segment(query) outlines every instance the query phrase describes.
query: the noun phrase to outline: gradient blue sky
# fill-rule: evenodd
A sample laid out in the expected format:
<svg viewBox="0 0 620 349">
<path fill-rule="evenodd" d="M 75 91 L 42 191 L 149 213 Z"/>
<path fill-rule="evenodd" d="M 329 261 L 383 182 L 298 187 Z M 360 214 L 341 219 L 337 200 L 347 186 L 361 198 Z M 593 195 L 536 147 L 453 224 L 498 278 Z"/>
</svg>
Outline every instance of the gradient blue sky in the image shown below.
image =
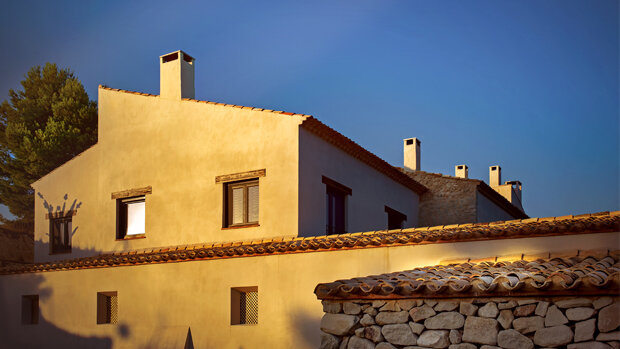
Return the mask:
<svg viewBox="0 0 620 349">
<path fill-rule="evenodd" d="M 6 99 L 9 88 L 16 88 L 30 66 L 53 62 L 72 69 L 95 100 L 98 85 L 159 94 L 158 56 L 181 48 L 196 58 L 196 98 L 221 102 L 311 114 L 394 165 L 402 165 L 402 138 L 417 137 L 422 141 L 422 170 L 453 174 L 455 164 L 468 164 L 471 177 L 488 180 L 488 166 L 498 164 L 503 168 L 503 180 L 521 180 L 524 186 L 524 206 L 529 216 L 551 216 L 619 209 L 619 6 L 616 0 L 579 1 L 561 0 L 531 1 L 353 1 L 229 1 L 213 2 L 145 1 L 5 1 L 0 17 L 0 99 Z"/>
</svg>

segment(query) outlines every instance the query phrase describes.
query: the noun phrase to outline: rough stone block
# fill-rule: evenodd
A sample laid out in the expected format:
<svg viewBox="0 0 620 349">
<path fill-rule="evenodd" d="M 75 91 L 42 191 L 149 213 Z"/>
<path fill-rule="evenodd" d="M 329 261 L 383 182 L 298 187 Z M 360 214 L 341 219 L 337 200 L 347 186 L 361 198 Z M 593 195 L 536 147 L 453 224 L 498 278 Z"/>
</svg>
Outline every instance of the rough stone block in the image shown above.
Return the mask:
<svg viewBox="0 0 620 349">
<path fill-rule="evenodd" d="M 476 347 L 474 344 L 468 343 L 462 343 L 458 344 L 452 344 L 447 348 L 450 349 L 476 349 Z"/>
<path fill-rule="evenodd" d="M 396 312 L 401 311 L 401 310 L 396 301 L 386 301 L 386 304 L 382 306 L 379 310 L 381 312 Z"/>
<path fill-rule="evenodd" d="M 505 309 L 500 311 L 500 315 L 497 319 L 500 324 L 504 329 L 508 329 L 511 328 L 512 323 L 514 319 L 514 317 L 513 312 L 509 309 Z"/>
<path fill-rule="evenodd" d="M 408 311 L 417 305 L 417 300 L 397 300 L 397 304 L 400 308 L 401 310 Z"/>
<path fill-rule="evenodd" d="M 325 332 L 332 334 L 341 336 L 347 334 L 357 326 L 359 322 L 359 318 L 358 316 L 343 314 L 334 314 L 328 313 L 323 316 L 321 321 L 320 328 Z"/>
<path fill-rule="evenodd" d="M 389 343 L 385 342 L 381 342 L 376 345 L 375 349 L 397 349 L 396 347 Z"/>
<path fill-rule="evenodd" d="M 493 319 L 470 316 L 466 320 L 464 326 L 463 338 L 461 339 L 465 342 L 469 342 L 473 343 L 495 345 L 497 342 L 498 328 L 498 324 L 497 320 Z"/>
<path fill-rule="evenodd" d="M 499 312 L 497 305 L 493 302 L 489 302 L 478 310 L 478 316 L 481 317 L 492 318 L 496 318 Z"/>
<path fill-rule="evenodd" d="M 459 311 L 462 314 L 468 316 L 476 315 L 477 309 L 478 311 L 478 306 L 468 302 L 460 302 Z"/>
<path fill-rule="evenodd" d="M 592 308 L 586 307 L 577 307 L 575 308 L 571 308 L 566 310 L 566 316 L 569 320 L 574 321 L 581 321 L 589 318 L 593 316 L 595 312 L 596 311 Z"/>
<path fill-rule="evenodd" d="M 439 301 L 437 305 L 434 306 L 434 310 L 437 312 L 448 311 L 452 311 L 459 307 L 459 303 L 455 302 L 447 301 Z"/>
<path fill-rule="evenodd" d="M 363 312 L 372 316 L 374 316 L 378 314 L 378 310 L 377 309 L 373 307 L 370 307 L 366 309 L 365 308 Z"/>
<path fill-rule="evenodd" d="M 614 303 L 603 308 L 599 311 L 598 318 L 598 328 L 600 332 L 609 332 L 614 330 L 620 326 L 620 303 Z"/>
<path fill-rule="evenodd" d="M 599 341 L 620 341 L 620 331 L 615 331 L 613 332 L 600 333 L 597 337 L 596 340 Z"/>
<path fill-rule="evenodd" d="M 355 336 L 351 337 L 350 338 L 348 344 L 347 349 L 375 349 L 375 344 L 371 341 L 367 339 L 362 338 Z"/>
<path fill-rule="evenodd" d="M 554 302 L 557 307 L 564 309 L 568 308 L 581 307 L 588 307 L 592 305 L 592 301 L 590 299 L 586 298 L 573 298 L 571 299 L 560 300 L 555 302 Z"/>
<path fill-rule="evenodd" d="M 340 302 L 336 302 L 323 300 L 322 303 L 323 307 L 323 311 L 327 313 L 332 313 L 337 314 L 335 313 L 340 313 L 342 309 L 342 305 Z"/>
<path fill-rule="evenodd" d="M 435 316 L 425 319 L 424 326 L 428 329 L 458 329 L 462 327 L 465 320 L 464 316 L 457 312 L 442 312 Z"/>
<path fill-rule="evenodd" d="M 349 302 L 345 302 L 343 305 L 343 311 L 345 314 L 356 315 L 360 313 L 361 311 L 362 310 L 360 305 L 355 303 Z"/>
<path fill-rule="evenodd" d="M 321 338 L 320 349 L 337 349 L 339 348 L 340 340 L 339 338 L 333 335 L 323 332 L 321 334 Z"/>
<path fill-rule="evenodd" d="M 513 314 L 516 317 L 524 317 L 529 316 L 533 314 L 536 308 L 537 304 L 530 304 L 526 305 L 520 306 L 514 309 Z"/>
<path fill-rule="evenodd" d="M 548 308 L 547 314 L 545 318 L 545 326 L 547 327 L 551 327 L 565 324 L 569 322 L 560 309 L 555 305 L 552 306 Z"/>
<path fill-rule="evenodd" d="M 531 339 L 523 335 L 517 331 L 513 329 L 505 330 L 499 332 L 497 339 L 497 343 L 501 348 L 510 349 L 533 349 L 534 345 Z"/>
<path fill-rule="evenodd" d="M 593 301 L 593 305 L 596 310 L 600 309 L 606 306 L 611 304 L 613 301 L 614 300 L 610 297 L 601 297 Z"/>
<path fill-rule="evenodd" d="M 449 334 L 447 330 L 427 330 L 422 333 L 419 337 L 416 344 L 422 347 L 435 348 L 445 348 L 450 345 L 449 338 Z"/>
<path fill-rule="evenodd" d="M 417 307 L 410 310 L 409 313 L 412 319 L 416 322 L 423 320 L 432 316 L 436 315 L 436 313 L 431 306 L 427 305 L 422 305 L 424 306 Z"/>
<path fill-rule="evenodd" d="M 398 312 L 381 312 L 375 316 L 375 322 L 380 325 L 392 324 L 407 323 L 409 316 L 408 312 L 404 311 Z"/>
<path fill-rule="evenodd" d="M 592 340 L 594 339 L 594 332 L 596 328 L 596 319 L 585 320 L 587 321 L 577 322 L 575 325 L 574 342 L 582 342 Z"/>
<path fill-rule="evenodd" d="M 535 316 L 529 317 L 516 318 L 512 323 L 513 328 L 523 334 L 534 332 L 544 327 L 544 319 L 539 316 Z"/>
<path fill-rule="evenodd" d="M 518 305 L 516 301 L 512 300 L 509 301 L 504 303 L 499 303 L 498 305 L 498 309 L 501 310 L 507 309 L 511 309 L 517 306 Z"/>
<path fill-rule="evenodd" d="M 386 301 L 382 300 L 374 300 L 372 303 L 372 307 L 377 308 L 379 308 L 386 304 Z"/>
<path fill-rule="evenodd" d="M 339 347 L 339 349 L 347 349 L 348 347 L 348 343 L 350 339 L 350 337 L 348 336 L 344 336 L 346 337 L 343 337 Z"/>
<path fill-rule="evenodd" d="M 374 325 L 375 323 L 374 318 L 368 314 L 364 314 L 360 321 L 360 324 L 363 326 L 367 326 Z"/>
<path fill-rule="evenodd" d="M 592 341 L 592 342 L 575 343 L 567 345 L 567 349 L 609 349 L 613 348 L 609 345 L 601 342 L 596 342 Z"/>
<path fill-rule="evenodd" d="M 533 299 L 526 299 L 524 300 L 518 300 L 517 303 L 520 306 L 524 305 L 533 304 L 537 303 L 537 300 Z"/>
<path fill-rule="evenodd" d="M 453 344 L 458 344 L 462 342 L 462 331 L 458 330 L 450 330 L 449 335 L 450 342 Z"/>
<path fill-rule="evenodd" d="M 573 339 L 573 332 L 568 326 L 564 325 L 557 326 L 544 328 L 537 330 L 534 336 L 534 342 L 537 346 L 548 347 L 556 347 L 566 345 L 570 343 Z"/>
<path fill-rule="evenodd" d="M 418 337 L 412 332 L 410 327 L 406 324 L 394 324 L 392 325 L 384 325 L 381 331 L 385 339 L 389 342 L 395 345 L 416 345 Z"/>
<path fill-rule="evenodd" d="M 419 335 L 423 332 L 425 328 L 423 324 L 411 322 L 409 322 L 409 325 L 411 329 L 414 334 Z"/>
<path fill-rule="evenodd" d="M 434 307 L 438 302 L 437 300 L 431 299 L 424 299 L 424 303 L 432 307 Z"/>
<path fill-rule="evenodd" d="M 383 341 L 384 339 L 382 335 L 382 328 L 379 326 L 375 325 L 363 328 L 363 337 L 372 341 L 376 343 Z"/>
<path fill-rule="evenodd" d="M 535 311 L 535 315 L 542 316 L 544 317 L 546 314 L 549 306 L 549 302 L 544 301 L 540 301 L 537 305 Z"/>
</svg>

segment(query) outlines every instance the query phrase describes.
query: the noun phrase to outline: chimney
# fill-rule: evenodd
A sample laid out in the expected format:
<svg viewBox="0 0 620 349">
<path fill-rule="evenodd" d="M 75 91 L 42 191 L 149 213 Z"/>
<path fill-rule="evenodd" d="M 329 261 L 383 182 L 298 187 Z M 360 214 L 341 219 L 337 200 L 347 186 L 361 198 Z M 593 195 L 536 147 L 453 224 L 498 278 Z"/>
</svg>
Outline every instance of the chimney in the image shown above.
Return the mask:
<svg viewBox="0 0 620 349">
<path fill-rule="evenodd" d="M 415 171 L 421 170 L 420 165 L 420 140 L 416 138 L 410 138 L 408 139 L 404 139 L 404 167 L 406 170 Z"/>
<path fill-rule="evenodd" d="M 458 165 L 456 166 L 455 167 L 455 177 L 464 178 L 468 178 L 468 166 L 466 165 Z"/>
<path fill-rule="evenodd" d="M 161 56 L 160 57 L 160 96 L 168 99 L 195 98 L 194 79 L 194 58 L 180 50 Z"/>
<path fill-rule="evenodd" d="M 489 185 L 492 187 L 496 187 L 500 185 L 501 181 L 501 167 L 497 165 L 489 167 Z"/>
</svg>

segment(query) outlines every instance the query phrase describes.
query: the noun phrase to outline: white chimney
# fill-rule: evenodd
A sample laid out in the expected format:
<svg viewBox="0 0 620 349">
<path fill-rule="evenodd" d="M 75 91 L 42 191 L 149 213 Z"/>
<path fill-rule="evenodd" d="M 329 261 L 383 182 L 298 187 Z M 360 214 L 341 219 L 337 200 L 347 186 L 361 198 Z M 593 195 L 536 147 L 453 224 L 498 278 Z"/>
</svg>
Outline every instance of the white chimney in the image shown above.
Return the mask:
<svg viewBox="0 0 620 349">
<path fill-rule="evenodd" d="M 160 96 L 168 99 L 195 98 L 194 79 L 194 58 L 180 50 L 161 56 L 160 57 Z"/>
<path fill-rule="evenodd" d="M 416 138 L 410 138 L 408 139 L 404 139 L 404 167 L 406 170 L 415 171 L 421 170 L 420 165 L 420 140 Z"/>
<path fill-rule="evenodd" d="M 468 166 L 466 165 L 458 165 L 456 166 L 455 167 L 455 177 L 464 178 L 468 178 Z"/>
<path fill-rule="evenodd" d="M 489 166 L 489 185 L 492 187 L 496 187 L 500 185 L 501 183 L 501 167 L 497 165 L 493 166 Z"/>
</svg>

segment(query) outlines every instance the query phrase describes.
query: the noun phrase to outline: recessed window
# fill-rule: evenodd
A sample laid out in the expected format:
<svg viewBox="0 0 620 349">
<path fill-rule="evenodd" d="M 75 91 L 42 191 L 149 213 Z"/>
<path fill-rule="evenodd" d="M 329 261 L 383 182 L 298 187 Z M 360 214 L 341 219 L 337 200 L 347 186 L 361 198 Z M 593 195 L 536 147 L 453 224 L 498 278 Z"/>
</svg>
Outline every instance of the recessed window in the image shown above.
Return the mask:
<svg viewBox="0 0 620 349">
<path fill-rule="evenodd" d="M 68 216 L 69 217 L 50 218 L 50 253 L 71 253 L 71 246 L 72 222 L 72 217 Z"/>
<path fill-rule="evenodd" d="M 26 325 L 31 324 L 38 324 L 39 312 L 39 295 L 23 295 L 22 298 L 22 324 Z"/>
<path fill-rule="evenodd" d="M 231 325 L 254 324 L 258 324 L 258 286 L 252 287 L 241 287 L 231 288 Z"/>
<path fill-rule="evenodd" d="M 347 196 L 352 195 L 352 190 L 345 186 L 324 176 L 323 176 L 322 180 L 326 185 L 326 235 L 335 234 L 341 234 L 346 233 L 346 206 Z"/>
<path fill-rule="evenodd" d="M 225 185 L 225 198 L 224 202 L 225 212 L 224 227 L 237 227 L 258 224 L 259 218 L 259 183 L 257 179 L 227 183 Z"/>
<path fill-rule="evenodd" d="M 111 292 L 97 292 L 97 324 L 116 324 L 118 319 L 118 302 L 117 291 Z"/>
<path fill-rule="evenodd" d="M 117 202 L 117 238 L 122 239 L 139 237 L 143 237 L 145 234 L 145 196 L 139 196 L 130 198 L 118 199 Z"/>
<path fill-rule="evenodd" d="M 391 208 L 387 206 L 385 206 L 385 212 L 387 213 L 388 219 L 388 230 L 396 229 L 400 229 L 404 228 L 404 224 L 407 219 L 407 216 L 398 211 Z"/>
</svg>

